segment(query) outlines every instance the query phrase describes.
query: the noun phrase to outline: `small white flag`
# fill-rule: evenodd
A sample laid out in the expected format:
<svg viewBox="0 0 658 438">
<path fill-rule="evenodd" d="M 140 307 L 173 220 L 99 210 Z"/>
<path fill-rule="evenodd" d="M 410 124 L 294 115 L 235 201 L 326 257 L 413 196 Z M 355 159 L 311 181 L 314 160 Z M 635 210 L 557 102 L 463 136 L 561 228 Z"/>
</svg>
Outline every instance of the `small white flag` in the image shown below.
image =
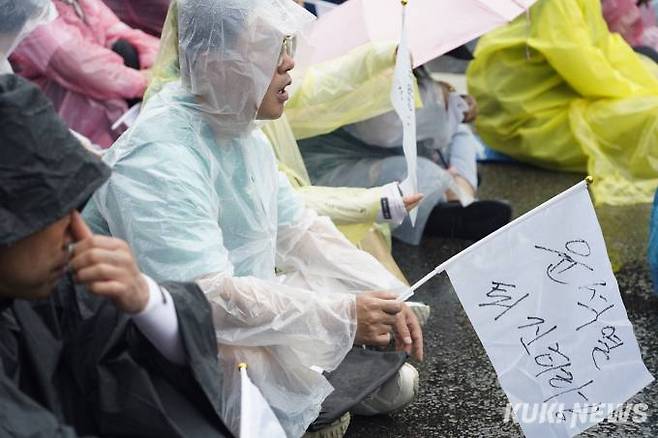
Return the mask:
<svg viewBox="0 0 658 438">
<path fill-rule="evenodd" d="M 497 373 L 501 385 L 508 397 L 518 422 L 527 437 L 572 437 L 608 417 L 627 400 L 654 380 L 645 366 L 609 261 L 604 240 L 585 182 L 566 191 L 454 257 L 443 266 Z"/>
<path fill-rule="evenodd" d="M 402 122 L 403 128 L 403 148 L 407 164 L 407 178 L 399 185 L 405 197 L 418 192 L 417 171 L 417 156 L 414 81 L 410 55 L 407 42 L 406 23 L 406 4 L 402 9 L 402 30 L 396 60 L 393 85 L 391 92 L 392 105 Z M 417 207 L 410 212 L 411 224 L 415 225 L 417 213 Z"/>
<path fill-rule="evenodd" d="M 249 378 L 245 364 L 240 364 L 241 384 L 241 401 L 240 438 L 286 438 L 286 434 L 272 410 L 260 391 Z"/>
<path fill-rule="evenodd" d="M 142 104 L 140 103 L 134 105 L 127 111 L 112 125 L 111 129 L 115 130 L 122 126 L 122 125 L 128 128 L 132 127 L 135 123 L 141 111 Z"/>
</svg>

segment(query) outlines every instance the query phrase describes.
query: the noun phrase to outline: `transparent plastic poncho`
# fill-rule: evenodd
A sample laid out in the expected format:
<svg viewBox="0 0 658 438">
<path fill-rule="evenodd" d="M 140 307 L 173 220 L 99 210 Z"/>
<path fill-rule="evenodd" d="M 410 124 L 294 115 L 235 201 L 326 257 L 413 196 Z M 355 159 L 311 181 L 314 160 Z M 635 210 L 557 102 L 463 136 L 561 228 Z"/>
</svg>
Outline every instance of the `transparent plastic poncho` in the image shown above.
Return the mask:
<svg viewBox="0 0 658 438">
<path fill-rule="evenodd" d="M 302 198 L 306 206 L 324 216 L 330 217 L 344 235 L 354 244 L 360 243 L 373 228 L 380 208 L 381 187 L 367 189 L 351 187 L 326 187 L 312 186 L 296 140 L 286 114 L 280 118 L 268 122 L 261 127 L 273 147 L 280 170 L 287 176 L 293 187 Z M 180 79 L 180 70 L 178 50 L 178 34 L 177 3 L 173 1 L 165 24 L 158 61 L 154 67 L 152 81 L 144 99 L 147 100 L 159 91 L 167 84 Z M 389 254 L 386 258 L 386 263 L 395 267 L 394 272 L 400 271 Z M 356 83 L 350 86 L 347 82 L 345 86 L 351 90 L 358 87 Z M 380 261 L 383 254 L 377 253 Z M 291 73 L 296 74 L 294 69 Z M 351 78 L 346 75 L 345 79 Z M 355 81 L 359 79 L 349 79 Z"/>
<path fill-rule="evenodd" d="M 162 55 L 178 52 L 177 61 L 164 67 L 172 80 L 155 81 L 147 102 L 135 125 L 113 146 L 104 159 L 114 168 L 111 180 L 95 194 L 83 215 L 95 231 L 123 238 L 130 244 L 144 272 L 158 280 L 197 280 L 211 302 L 223 371 L 223 417 L 228 426 L 238 435 L 240 402 L 238 362 L 247 362 L 252 379 L 266 397 L 290 438 L 299 436 L 318 415 L 323 399 L 333 390 L 327 380 L 309 367 L 333 370 L 352 347 L 356 331 L 355 294 L 367 290 L 403 290 L 405 286 L 371 256 L 354 248 L 329 220 L 306 209 L 285 176 L 278 172 L 272 148 L 254 118 L 276 68 L 284 36 L 298 33 L 310 19 L 309 14 L 290 0 L 182 0 L 173 5 L 164 34 Z M 175 49 L 163 46 L 177 39 Z"/>
</svg>

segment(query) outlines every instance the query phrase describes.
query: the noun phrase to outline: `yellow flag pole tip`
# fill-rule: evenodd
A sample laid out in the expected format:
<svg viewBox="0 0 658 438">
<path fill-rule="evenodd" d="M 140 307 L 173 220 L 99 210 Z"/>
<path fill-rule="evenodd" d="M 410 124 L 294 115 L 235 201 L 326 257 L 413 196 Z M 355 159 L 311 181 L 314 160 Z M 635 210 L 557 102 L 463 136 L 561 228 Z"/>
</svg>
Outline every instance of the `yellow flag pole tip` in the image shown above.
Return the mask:
<svg viewBox="0 0 658 438">
<path fill-rule="evenodd" d="M 238 368 L 241 369 L 247 369 L 247 364 L 243 362 L 243 363 L 238 364 Z"/>
<path fill-rule="evenodd" d="M 592 184 L 594 180 L 592 176 L 587 176 L 585 179 L 586 183 L 589 185 L 591 185 Z"/>
<path fill-rule="evenodd" d="M 406 6 L 408 4 L 408 0 L 401 0 L 401 2 L 402 6 Z"/>
</svg>

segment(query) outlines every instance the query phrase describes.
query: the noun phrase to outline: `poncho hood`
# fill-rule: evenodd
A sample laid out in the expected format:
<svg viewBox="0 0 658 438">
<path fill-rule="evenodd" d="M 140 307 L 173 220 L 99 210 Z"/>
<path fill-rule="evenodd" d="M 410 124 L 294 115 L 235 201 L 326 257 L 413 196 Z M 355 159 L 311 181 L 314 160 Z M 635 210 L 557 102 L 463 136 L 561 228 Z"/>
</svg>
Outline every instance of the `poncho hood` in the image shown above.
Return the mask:
<svg viewBox="0 0 658 438">
<path fill-rule="evenodd" d="M 72 210 L 79 207 L 109 178 L 110 170 L 100 159 L 82 147 L 79 142 L 59 118 L 50 102 L 35 85 L 15 75 L 2 75 L 0 79 L 0 246 L 8 245 L 37 232 L 63 217 Z"/>
</svg>

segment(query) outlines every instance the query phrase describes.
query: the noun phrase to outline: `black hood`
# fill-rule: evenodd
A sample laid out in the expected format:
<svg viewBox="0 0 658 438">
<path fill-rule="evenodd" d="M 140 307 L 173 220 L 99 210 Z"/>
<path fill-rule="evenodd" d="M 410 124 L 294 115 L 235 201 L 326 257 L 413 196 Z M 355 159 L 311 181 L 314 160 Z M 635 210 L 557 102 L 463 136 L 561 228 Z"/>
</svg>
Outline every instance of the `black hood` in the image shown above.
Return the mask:
<svg viewBox="0 0 658 438">
<path fill-rule="evenodd" d="M 8 245 L 43 229 L 83 204 L 109 177 L 110 169 L 96 156 L 82 147 L 58 116 L 49 100 L 35 85 L 15 75 L 1 75 L 0 80 L 0 246 Z"/>
</svg>

